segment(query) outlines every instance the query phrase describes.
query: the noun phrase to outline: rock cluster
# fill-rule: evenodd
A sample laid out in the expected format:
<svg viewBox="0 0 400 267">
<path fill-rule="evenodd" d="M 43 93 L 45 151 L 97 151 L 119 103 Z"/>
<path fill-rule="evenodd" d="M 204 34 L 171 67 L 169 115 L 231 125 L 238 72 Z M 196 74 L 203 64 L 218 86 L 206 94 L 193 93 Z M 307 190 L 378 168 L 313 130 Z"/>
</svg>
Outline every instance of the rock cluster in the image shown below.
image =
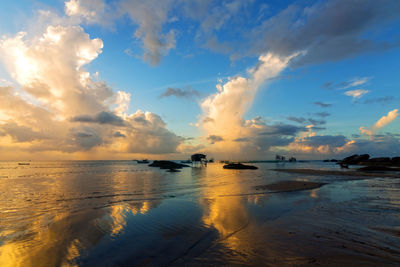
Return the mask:
<svg viewBox="0 0 400 267">
<path fill-rule="evenodd" d="M 365 168 L 365 170 L 370 170 L 375 169 L 369 166 L 374 166 L 376 170 L 380 170 L 384 171 L 384 166 L 389 167 L 399 166 L 400 168 L 400 157 L 392 157 L 394 158 L 386 157 L 382 157 L 370 158 L 370 154 L 364 154 L 360 155 L 356 154 L 355 155 L 349 156 L 338 162 L 341 166 L 346 165 L 365 165 L 371 168 Z"/>
<path fill-rule="evenodd" d="M 147 166 L 154 167 L 158 167 L 162 169 L 168 169 L 173 170 L 180 169 L 184 167 L 189 167 L 188 165 L 184 164 L 177 163 L 172 161 L 160 160 L 156 160 L 152 163 Z"/>
<path fill-rule="evenodd" d="M 245 165 L 241 163 L 230 163 L 228 164 L 223 166 L 224 169 L 258 169 L 258 167 L 250 165 Z"/>
</svg>

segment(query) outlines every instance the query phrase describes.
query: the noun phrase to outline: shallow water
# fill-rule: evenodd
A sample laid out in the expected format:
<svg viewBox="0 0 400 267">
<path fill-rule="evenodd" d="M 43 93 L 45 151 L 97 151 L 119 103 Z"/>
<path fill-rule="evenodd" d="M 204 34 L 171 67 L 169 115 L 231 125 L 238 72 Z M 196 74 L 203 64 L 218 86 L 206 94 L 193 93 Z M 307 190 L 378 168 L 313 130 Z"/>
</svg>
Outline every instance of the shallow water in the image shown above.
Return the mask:
<svg viewBox="0 0 400 267">
<path fill-rule="evenodd" d="M 266 163 L 256 163 L 258 170 L 223 170 L 221 164 L 210 164 L 205 168 L 184 168 L 180 173 L 171 173 L 131 161 L 60 161 L 56 162 L 33 162 L 29 165 L 19 166 L 17 162 L 0 162 L 0 266 L 75 266 L 190 265 L 335 265 L 343 263 L 399 265 L 400 258 L 400 180 L 385 178 L 354 179 L 354 177 L 317 176 L 282 173 L 270 170 L 276 168 L 295 168 L 338 169 L 337 164 L 316 162 L 286 164 Z M 255 190 L 254 186 L 267 184 L 284 180 L 305 180 L 328 183 L 321 188 L 296 192 L 273 192 Z"/>
</svg>

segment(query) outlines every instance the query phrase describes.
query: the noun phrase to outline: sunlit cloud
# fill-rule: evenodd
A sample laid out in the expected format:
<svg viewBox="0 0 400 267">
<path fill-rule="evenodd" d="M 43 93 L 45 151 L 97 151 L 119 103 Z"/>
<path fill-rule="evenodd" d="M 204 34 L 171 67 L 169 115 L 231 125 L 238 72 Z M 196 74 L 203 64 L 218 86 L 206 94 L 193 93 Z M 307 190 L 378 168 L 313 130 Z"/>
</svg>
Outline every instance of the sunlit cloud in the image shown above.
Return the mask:
<svg viewBox="0 0 400 267">
<path fill-rule="evenodd" d="M 363 85 L 367 84 L 373 77 L 357 77 L 348 81 L 342 82 L 341 83 L 337 85 L 338 89 L 346 89 Z"/>
<path fill-rule="evenodd" d="M 98 73 L 93 75 L 85 70 L 85 66 L 94 60 L 102 53 L 103 43 L 99 38 L 92 39 L 80 26 L 70 25 L 48 25 L 44 32 L 33 38 L 27 38 L 26 33 L 20 33 L 13 37 L 3 37 L 0 42 L 0 55 L 2 61 L 24 94 L 17 94 L 17 87 L 0 87 L 0 104 L 1 123 L 0 139 L 7 143 L 2 149 L 10 152 L 18 150 L 37 153 L 48 151 L 67 153 L 94 151 L 100 155 L 111 152 L 125 154 L 155 154 L 174 153 L 181 142 L 181 138 L 169 131 L 160 117 L 150 112 L 127 113 L 131 94 L 121 91 L 116 92 L 103 81 L 98 81 Z"/>
<path fill-rule="evenodd" d="M 358 99 L 362 97 L 366 94 L 370 92 L 369 90 L 362 89 L 359 89 L 355 90 L 350 90 L 345 92 L 345 95 L 350 96 L 354 99 Z"/>
<path fill-rule="evenodd" d="M 359 129 L 360 133 L 366 135 L 370 136 L 372 138 L 376 131 L 386 126 L 394 121 L 398 116 L 398 109 L 394 109 L 394 110 L 388 112 L 388 114 L 381 117 L 371 128 L 361 127 Z"/>
<path fill-rule="evenodd" d="M 65 14 L 71 18 L 74 22 L 78 23 L 82 22 L 92 24 L 96 24 L 109 25 L 112 23 L 112 19 L 110 16 L 109 7 L 104 0 L 69 0 L 64 3 L 65 7 Z"/>
<path fill-rule="evenodd" d="M 389 111 L 387 115 L 383 116 L 374 124 L 373 129 L 379 129 L 384 127 L 395 120 L 398 116 L 398 109 L 393 109 L 395 110 Z"/>
<path fill-rule="evenodd" d="M 214 142 L 213 149 L 216 153 L 231 153 L 245 150 L 245 147 L 250 148 L 246 143 L 233 141 L 245 137 L 253 141 L 251 148 L 247 156 L 249 156 L 255 152 L 264 152 L 271 146 L 288 144 L 286 135 L 278 136 L 282 133 L 269 133 L 273 136 L 265 137 L 268 133 L 274 129 L 267 125 L 259 118 L 255 118 L 251 120 L 244 120 L 244 113 L 249 109 L 254 99 L 256 93 L 267 81 L 276 77 L 286 68 L 290 60 L 300 54 L 298 52 L 284 59 L 269 53 L 259 57 L 259 63 L 253 68 L 248 70 L 248 78 L 238 76 L 230 79 L 224 84 L 217 84 L 217 93 L 206 98 L 201 104 L 203 111 L 203 115 L 199 123 L 204 131 L 210 135 L 217 136 L 222 139 L 218 143 Z"/>
</svg>

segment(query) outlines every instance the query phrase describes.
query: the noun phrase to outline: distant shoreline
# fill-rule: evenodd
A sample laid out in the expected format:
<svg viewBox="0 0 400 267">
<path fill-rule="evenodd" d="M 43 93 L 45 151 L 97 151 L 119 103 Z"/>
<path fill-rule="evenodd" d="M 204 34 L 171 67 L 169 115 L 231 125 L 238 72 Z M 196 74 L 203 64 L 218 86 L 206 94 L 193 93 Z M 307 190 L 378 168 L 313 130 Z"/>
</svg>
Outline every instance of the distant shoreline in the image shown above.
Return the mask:
<svg viewBox="0 0 400 267">
<path fill-rule="evenodd" d="M 326 170 L 304 169 L 270 169 L 272 170 L 281 172 L 292 173 L 302 174 L 313 175 L 326 175 L 347 176 L 368 177 L 385 177 L 396 178 L 400 178 L 400 174 L 384 172 L 373 172 L 351 171 L 342 171 Z"/>
</svg>

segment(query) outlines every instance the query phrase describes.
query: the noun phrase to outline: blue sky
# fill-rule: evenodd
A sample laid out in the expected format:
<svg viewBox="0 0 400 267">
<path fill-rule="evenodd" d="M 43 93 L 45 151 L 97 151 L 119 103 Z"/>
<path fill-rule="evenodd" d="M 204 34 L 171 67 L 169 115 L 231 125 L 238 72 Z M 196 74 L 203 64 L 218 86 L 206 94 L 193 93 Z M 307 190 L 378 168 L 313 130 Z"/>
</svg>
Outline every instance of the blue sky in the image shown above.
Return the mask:
<svg viewBox="0 0 400 267">
<path fill-rule="evenodd" d="M 22 100 L 50 113 L 55 127 L 66 128 L 55 138 L 41 132 L 42 118 L 15 117 L 11 111 L 4 111 L 0 121 L 0 135 L 6 151 L 20 151 L 16 155 L 26 157 L 36 153 L 41 158 L 46 151 L 60 158 L 127 158 L 135 156 L 157 157 L 166 156 L 180 158 L 194 152 L 206 152 L 221 158 L 270 158 L 277 153 L 297 155 L 303 158 L 335 157 L 351 153 L 370 153 L 374 155 L 400 154 L 400 125 L 397 116 L 400 100 L 398 71 L 400 54 L 400 3 L 396 1 L 308 1 L 189 1 L 89 0 L 41 1 L 25 0 L 1 2 L 0 17 L 0 30 L 2 37 L 0 73 L 0 86 L 12 86 L 10 97 L 18 91 Z M 82 51 L 72 51 L 71 59 L 57 56 L 87 37 L 78 33 L 80 28 L 90 40 L 101 39 L 102 47 L 91 45 L 94 55 L 70 77 L 76 78 L 86 72 L 90 74 L 91 82 L 80 83 L 65 80 L 61 89 L 56 88 L 61 76 L 74 70 L 72 62 Z M 13 53 L 21 53 L 40 70 L 24 79 L 20 73 L 27 70 L 17 64 L 7 40 L 13 40 L 20 31 L 26 32 L 21 49 Z M 57 47 L 45 41 L 49 27 L 58 27 L 53 33 L 67 32 L 72 35 Z M 127 107 L 122 111 L 116 109 L 118 90 L 131 95 Z M 120 118 L 123 123 L 96 121 L 102 111 Z M 64 61 L 58 72 L 43 69 L 55 60 Z M 139 136 L 153 141 L 145 145 L 131 145 Z M 145 128 L 135 125 L 138 116 L 155 128 Z M 45 49 L 59 49 L 54 59 L 45 57 Z M 106 98 L 100 97 L 92 88 L 112 91 Z M 33 138 L 22 138 L 18 131 L 30 129 Z M 64 148 L 45 145 L 47 139 L 63 144 Z M 79 92 L 70 99 L 80 98 L 80 106 L 67 97 L 72 91 Z M 117 131 L 125 137 L 110 139 Z M 48 90 L 50 96 L 43 97 L 43 90 Z M 58 126 L 60 121 L 65 120 L 64 126 Z M 44 52 L 39 57 L 37 50 Z"/>
</svg>

